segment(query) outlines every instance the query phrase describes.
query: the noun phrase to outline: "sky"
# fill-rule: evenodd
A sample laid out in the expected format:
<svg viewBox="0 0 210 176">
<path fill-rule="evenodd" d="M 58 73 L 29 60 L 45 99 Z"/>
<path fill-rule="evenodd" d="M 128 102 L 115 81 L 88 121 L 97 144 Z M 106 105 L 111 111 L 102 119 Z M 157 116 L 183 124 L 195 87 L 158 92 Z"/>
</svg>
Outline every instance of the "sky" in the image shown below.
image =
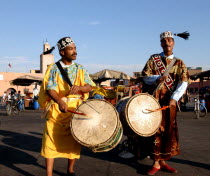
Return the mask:
<svg viewBox="0 0 210 176">
<path fill-rule="evenodd" d="M 49 0 L 8 0 L 6 1 L 0 0 L 0 72 L 12 72 L 29 73 L 31 69 L 40 69 L 40 55 L 43 51 L 43 43 L 47 41 L 51 46 L 55 46 L 58 40 L 63 37 L 70 36 L 75 42 L 78 54 L 76 62 L 83 65 L 90 74 L 106 69 L 121 71 L 131 76 L 136 72 L 141 71 L 149 57 L 153 54 L 162 52 L 159 36 L 161 32 L 170 31 L 177 33 L 188 31 L 190 35 L 189 41 L 175 36 L 175 44 L 174 53 L 176 57 L 182 59 L 185 63 L 187 67 L 201 67 L 205 70 L 210 70 L 210 58 L 209 54 L 210 44 L 210 1 L 208 0 L 105 0 Z M 57 48 L 53 52 L 56 61 L 60 59 Z M 7 65 L 11 64 L 11 68 Z"/>
</svg>

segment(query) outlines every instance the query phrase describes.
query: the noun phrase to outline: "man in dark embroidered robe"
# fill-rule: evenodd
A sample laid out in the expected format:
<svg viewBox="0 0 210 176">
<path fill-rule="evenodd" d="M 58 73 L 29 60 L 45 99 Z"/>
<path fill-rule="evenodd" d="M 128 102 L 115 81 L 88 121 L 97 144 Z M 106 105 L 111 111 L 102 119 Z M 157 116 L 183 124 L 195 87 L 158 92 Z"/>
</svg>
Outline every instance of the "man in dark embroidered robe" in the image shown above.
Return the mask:
<svg viewBox="0 0 210 176">
<path fill-rule="evenodd" d="M 189 80 L 189 75 L 186 67 L 184 63 L 181 59 L 176 58 L 176 60 L 172 67 L 170 72 L 168 76 L 163 76 L 164 71 L 165 71 L 170 63 L 175 57 L 173 53 L 174 41 L 174 35 L 169 31 L 164 32 L 160 35 L 161 47 L 163 48 L 163 52 L 159 54 L 152 55 L 146 64 L 142 72 L 144 84 L 143 88 L 143 92 L 147 92 L 150 94 L 154 94 L 155 98 L 157 98 L 161 106 L 170 106 L 167 109 L 162 111 L 162 120 L 160 128 L 154 136 L 153 146 L 153 150 L 151 156 L 154 161 L 153 167 L 148 171 L 148 175 L 154 175 L 159 170 L 165 170 L 173 173 L 177 173 L 177 170 L 173 168 L 166 164 L 165 160 L 169 160 L 173 156 L 180 154 L 180 148 L 178 138 L 178 132 L 176 119 L 177 109 L 177 103 L 186 90 Z M 156 89 L 160 82 L 162 86 Z"/>
</svg>

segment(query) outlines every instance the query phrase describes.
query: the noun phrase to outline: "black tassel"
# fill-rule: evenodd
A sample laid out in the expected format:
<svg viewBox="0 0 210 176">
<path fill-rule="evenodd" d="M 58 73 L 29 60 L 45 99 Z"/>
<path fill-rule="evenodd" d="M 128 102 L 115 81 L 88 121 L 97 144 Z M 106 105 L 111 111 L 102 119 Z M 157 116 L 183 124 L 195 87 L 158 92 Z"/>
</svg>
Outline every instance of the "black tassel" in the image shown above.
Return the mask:
<svg viewBox="0 0 210 176">
<path fill-rule="evenodd" d="M 178 36 L 186 40 L 189 39 L 190 33 L 186 31 L 185 32 L 176 34 L 173 35 Z"/>
<path fill-rule="evenodd" d="M 53 53 L 52 52 L 55 48 L 56 47 L 52 47 L 51 49 L 44 52 L 43 53 L 44 55 L 49 54 Z"/>
</svg>

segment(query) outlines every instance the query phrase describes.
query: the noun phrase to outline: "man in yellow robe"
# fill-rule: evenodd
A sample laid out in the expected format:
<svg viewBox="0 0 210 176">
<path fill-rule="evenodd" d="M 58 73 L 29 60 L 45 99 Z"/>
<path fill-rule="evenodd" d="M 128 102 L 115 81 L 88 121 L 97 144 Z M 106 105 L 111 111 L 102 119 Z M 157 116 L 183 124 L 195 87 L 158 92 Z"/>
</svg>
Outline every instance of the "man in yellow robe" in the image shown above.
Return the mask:
<svg viewBox="0 0 210 176">
<path fill-rule="evenodd" d="M 75 141 L 71 133 L 70 126 L 70 122 L 72 115 L 68 110 L 74 111 L 80 104 L 88 98 L 88 93 L 92 90 L 92 86 L 95 86 L 95 83 L 90 79 L 89 75 L 82 65 L 75 63 L 74 60 L 76 60 L 77 54 L 76 47 L 74 41 L 70 37 L 66 37 L 59 40 L 57 44 L 59 52 L 61 59 L 58 61 L 63 68 L 67 73 L 69 79 L 73 86 L 70 86 L 64 79 L 56 64 L 51 64 L 48 68 L 45 75 L 40 91 L 39 96 L 39 102 L 40 106 L 46 109 L 46 122 L 42 142 L 41 155 L 46 158 L 46 176 L 52 176 L 53 172 L 54 158 L 68 158 L 67 176 L 76 176 L 74 169 L 75 159 L 80 159 L 80 153 L 81 147 L 79 143 Z"/>
</svg>

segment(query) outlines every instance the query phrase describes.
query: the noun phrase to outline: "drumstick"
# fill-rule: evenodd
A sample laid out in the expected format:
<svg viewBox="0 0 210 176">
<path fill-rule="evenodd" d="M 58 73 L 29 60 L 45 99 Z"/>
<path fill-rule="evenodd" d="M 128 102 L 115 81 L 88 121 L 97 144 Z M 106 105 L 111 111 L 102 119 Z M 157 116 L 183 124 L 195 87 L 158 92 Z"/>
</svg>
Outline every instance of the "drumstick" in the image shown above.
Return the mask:
<svg viewBox="0 0 210 176">
<path fill-rule="evenodd" d="M 93 117 L 86 115 L 88 114 L 80 113 L 75 111 L 69 110 L 66 111 L 76 114 L 81 115 L 91 118 Z"/>
<path fill-rule="evenodd" d="M 162 106 L 164 107 L 154 110 L 145 109 L 148 111 L 155 112 L 167 109 L 168 108 L 170 107 L 168 106 Z"/>
</svg>

